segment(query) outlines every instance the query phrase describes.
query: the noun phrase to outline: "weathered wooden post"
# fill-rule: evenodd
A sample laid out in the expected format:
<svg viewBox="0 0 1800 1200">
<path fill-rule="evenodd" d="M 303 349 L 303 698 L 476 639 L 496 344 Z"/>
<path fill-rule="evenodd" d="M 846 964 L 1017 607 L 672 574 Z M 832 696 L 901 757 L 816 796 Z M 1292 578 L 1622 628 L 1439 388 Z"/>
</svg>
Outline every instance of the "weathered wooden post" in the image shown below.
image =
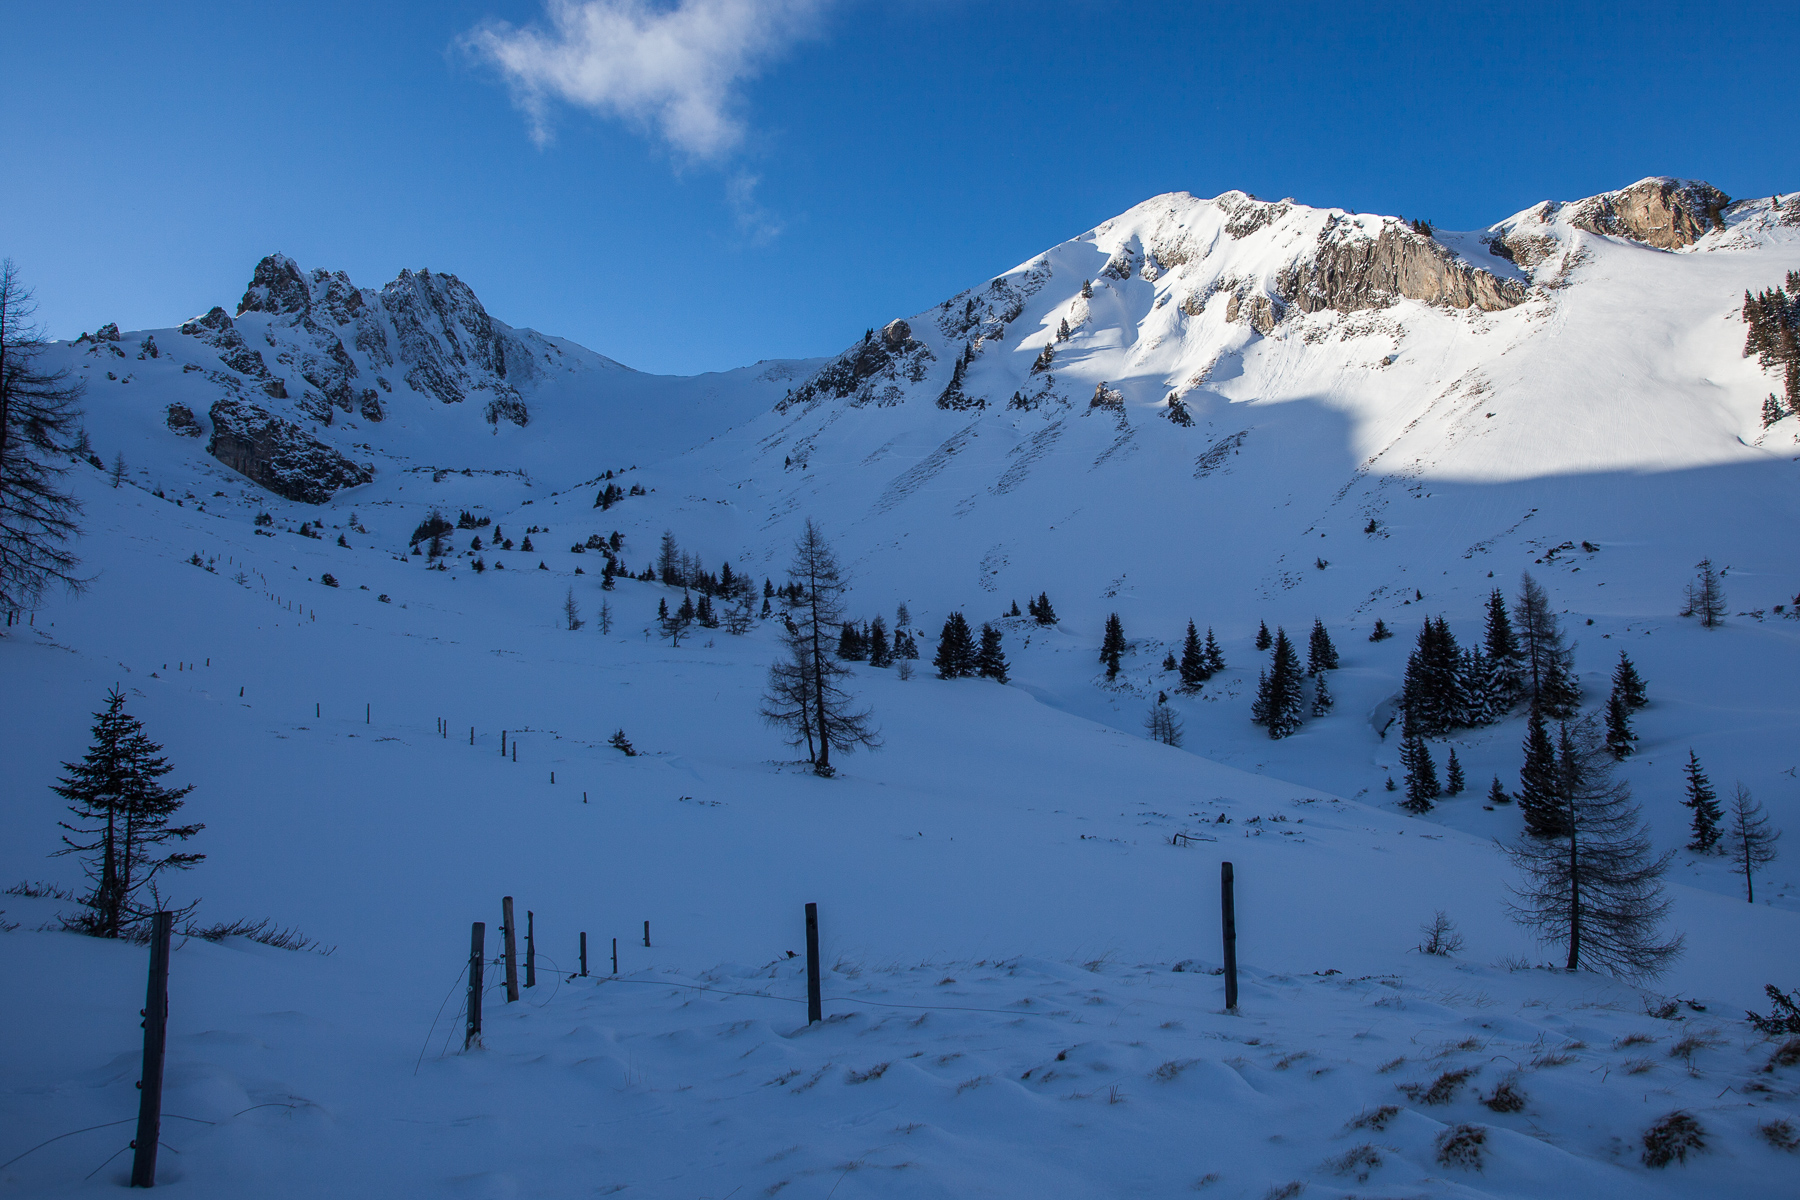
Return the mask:
<svg viewBox="0 0 1800 1200">
<path fill-rule="evenodd" d="M 648 948 L 651 946 L 650 935 L 650 923 L 647 919 L 644 923 L 643 940 L 644 947 Z"/>
<path fill-rule="evenodd" d="M 502 757 L 505 757 L 507 753 L 507 730 L 502 730 L 500 750 Z"/>
<path fill-rule="evenodd" d="M 618 972 L 618 938 L 612 937 L 612 974 L 616 975 Z"/>
<path fill-rule="evenodd" d="M 173 913 L 160 910 L 153 915 L 150 964 L 146 1003 L 143 1013 L 144 1036 L 140 1103 L 130 1186 L 154 1187 L 160 1125 L 168 1004 L 168 976 Z"/>
<path fill-rule="evenodd" d="M 805 927 L 807 966 L 808 1015 L 809 1025 L 822 1020 L 822 1011 L 817 903 L 808 902 L 805 906 Z"/>
<path fill-rule="evenodd" d="M 485 922 L 473 922 L 471 930 L 471 945 L 468 972 L 469 979 L 467 1005 L 467 1021 L 465 1039 L 465 1051 L 479 1044 L 482 1021 L 482 998 L 484 990 L 484 956 Z"/>
<path fill-rule="evenodd" d="M 580 969 L 579 974 L 584 977 L 588 975 L 587 956 L 587 933 L 584 931 L 580 933 Z"/>
<path fill-rule="evenodd" d="M 1234 887 L 1234 871 L 1232 862 L 1223 862 L 1221 869 L 1221 907 L 1226 1007 L 1227 1011 L 1235 1012 L 1238 1005 L 1238 992 Z"/>
<path fill-rule="evenodd" d="M 503 897 L 503 937 L 505 968 L 505 979 L 508 1002 L 516 1002 L 519 998 L 515 931 L 514 926 L 513 897 Z"/>
<path fill-rule="evenodd" d="M 535 951 L 534 928 L 534 913 L 528 909 L 527 918 L 525 988 L 535 987 Z"/>
</svg>

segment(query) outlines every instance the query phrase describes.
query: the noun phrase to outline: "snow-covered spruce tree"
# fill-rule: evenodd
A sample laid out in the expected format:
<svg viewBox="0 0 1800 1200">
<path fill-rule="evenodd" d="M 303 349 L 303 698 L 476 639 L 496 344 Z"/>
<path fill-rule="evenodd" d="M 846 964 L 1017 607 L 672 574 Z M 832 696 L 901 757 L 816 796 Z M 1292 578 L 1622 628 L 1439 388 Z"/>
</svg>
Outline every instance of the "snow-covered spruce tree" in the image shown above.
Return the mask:
<svg viewBox="0 0 1800 1200">
<path fill-rule="evenodd" d="M 1179 667 L 1176 659 L 1174 653 L 1171 651 L 1166 653 L 1162 665 L 1162 670 L 1166 672 L 1178 672 Z"/>
<path fill-rule="evenodd" d="M 1446 767 L 1445 794 L 1452 797 L 1458 796 L 1465 790 L 1466 780 L 1460 763 L 1453 747 L 1449 750 Z"/>
<path fill-rule="evenodd" d="M 1121 659 L 1128 646 L 1118 614 L 1114 612 L 1107 619 L 1100 655 L 1100 659 L 1106 666 L 1109 681 L 1117 676 L 1121 668 Z"/>
<path fill-rule="evenodd" d="M 1209 627 L 1206 637 L 1204 647 L 1205 658 L 1209 674 L 1215 674 L 1226 669 L 1226 663 L 1221 650 L 1214 636 L 1213 630 Z"/>
<path fill-rule="evenodd" d="M 1548 719 L 1563 720 L 1572 717 L 1580 703 L 1579 689 L 1573 678 L 1570 651 L 1566 648 L 1560 624 L 1546 592 L 1527 572 L 1522 572 L 1520 591 L 1513 613 L 1521 651 L 1524 659 L 1522 677 L 1525 687 L 1525 696 L 1540 705 Z"/>
<path fill-rule="evenodd" d="M 1329 689 L 1327 673 L 1321 672 L 1313 680 L 1313 698 L 1310 715 L 1316 718 L 1328 715 L 1335 702 L 1334 698 Z"/>
<path fill-rule="evenodd" d="M 1321 620 L 1316 618 L 1310 635 L 1307 668 L 1307 674 L 1315 676 L 1324 671 L 1339 669 L 1339 656 Z"/>
<path fill-rule="evenodd" d="M 1621 696 L 1630 709 L 1638 709 L 1647 706 L 1648 701 L 1646 687 L 1625 651 L 1621 650 L 1619 662 L 1615 669 L 1612 679 L 1613 692 Z"/>
<path fill-rule="evenodd" d="M 1785 405 L 1771 392 L 1766 397 L 1762 406 L 1762 425 L 1765 430 L 1791 414 Z"/>
<path fill-rule="evenodd" d="M 1179 715 L 1168 704 L 1165 696 L 1159 698 L 1151 708 L 1145 719 L 1145 728 L 1150 739 L 1178 749 L 1183 741 L 1183 724 Z"/>
<path fill-rule="evenodd" d="M 80 502 L 59 484 L 76 441 L 82 414 L 78 406 L 85 385 L 71 381 L 68 370 L 45 371 L 36 362 L 48 343 L 32 322 L 33 300 L 10 258 L 0 263 L 0 608 L 12 610 L 30 607 L 52 583 L 78 592 L 86 582 L 77 575 L 79 561 L 66 545 L 79 535 Z M 123 476 L 123 458 L 115 463 L 115 475 Z"/>
<path fill-rule="evenodd" d="M 1730 810 L 1726 841 L 1727 853 L 1734 871 L 1745 878 L 1747 902 L 1754 904 L 1754 874 L 1778 856 L 1774 844 L 1779 840 L 1780 832 L 1772 827 L 1760 803 L 1754 800 L 1749 790 L 1740 782 L 1736 787 Z"/>
<path fill-rule="evenodd" d="M 1617 761 L 1631 755 L 1637 736 L 1630 726 L 1630 707 L 1616 687 L 1609 697 L 1606 712 L 1606 726 L 1605 747 Z"/>
<path fill-rule="evenodd" d="M 1039 597 L 1031 607 L 1031 614 L 1038 624 L 1044 626 L 1054 626 L 1057 622 L 1057 616 L 1046 592 L 1041 592 Z"/>
<path fill-rule="evenodd" d="M 1279 628 L 1274 638 L 1271 666 L 1260 675 L 1257 697 L 1252 706 L 1252 721 L 1267 727 L 1271 739 L 1280 739 L 1298 731 L 1301 725 L 1303 675 L 1298 655 L 1283 629 Z"/>
<path fill-rule="evenodd" d="M 1686 777 L 1686 794 L 1682 803 L 1691 810 L 1689 850 L 1702 854 L 1714 853 L 1721 836 L 1720 822 L 1723 816 L 1715 791 L 1704 772 L 1696 754 L 1690 748 L 1690 761 L 1683 769 Z"/>
<path fill-rule="evenodd" d="M 850 754 L 858 747 L 876 748 L 881 744 L 870 710 L 856 707 L 852 696 L 838 682 L 851 673 L 831 652 L 831 630 L 843 622 L 842 597 L 847 585 L 832 549 L 813 520 L 809 517 L 797 541 L 789 570 L 791 594 L 797 592 L 786 643 L 786 666 L 806 677 L 807 703 L 795 704 L 793 696 L 778 690 L 777 669 L 772 668 L 763 716 L 777 725 L 800 718 L 810 721 L 809 743 L 816 733 L 816 752 L 812 759 L 815 775 L 828 778 L 836 773 L 829 760 L 832 750 Z M 771 713 L 805 712 L 803 718 L 772 716 Z"/>
<path fill-rule="evenodd" d="M 1726 610 L 1726 605 L 1720 573 L 1715 569 L 1709 558 L 1701 560 L 1696 566 L 1698 574 L 1686 589 L 1686 602 L 1679 615 L 1697 617 L 1704 628 L 1714 628 L 1721 624 Z"/>
<path fill-rule="evenodd" d="M 1272 638 L 1265 622 L 1259 622 L 1259 630 L 1254 643 L 1255 649 L 1259 651 L 1265 651 L 1271 648 Z"/>
<path fill-rule="evenodd" d="M 1413 814 L 1422 814 L 1431 810 L 1434 802 L 1442 793 L 1435 766 L 1424 738 L 1415 732 L 1407 735 L 1402 742 L 1401 759 L 1405 772 L 1405 797 L 1400 806 Z"/>
<path fill-rule="evenodd" d="M 984 623 L 981 630 L 980 641 L 975 660 L 975 673 L 980 677 L 994 679 L 997 683 L 1008 683 L 1008 664 L 1003 651 L 1001 631 L 990 623 Z"/>
<path fill-rule="evenodd" d="M 149 739 L 138 720 L 124 711 L 125 696 L 114 688 L 107 693 L 105 710 L 94 714 L 93 742 L 80 763 L 62 763 L 66 773 L 51 790 L 68 802 L 77 823 L 60 822 L 65 848 L 56 855 L 78 855 L 92 888 L 82 900 L 85 912 L 64 920 L 67 927 L 102 937 L 126 937 L 150 911 L 140 904 L 139 895 L 165 870 L 188 870 L 204 860 L 205 854 L 161 852 L 169 841 L 185 841 L 204 829 L 204 824 L 170 825 L 192 787 L 168 788 L 158 782 L 174 769 L 161 754 L 162 746 Z"/>
<path fill-rule="evenodd" d="M 941 632 L 939 645 L 933 661 L 940 679 L 952 679 L 972 676 L 975 671 L 976 647 L 968 623 L 960 612 L 954 612 L 947 617 Z"/>
<path fill-rule="evenodd" d="M 1534 704 L 1530 713 L 1517 794 L 1526 834 L 1533 837 L 1546 838 L 1562 835 L 1563 803 L 1559 793 L 1555 750 L 1542 709 Z"/>
<path fill-rule="evenodd" d="M 585 624 L 580 615 L 579 605 L 571 587 L 567 590 L 562 610 L 565 624 L 568 631 L 577 631 Z"/>
<path fill-rule="evenodd" d="M 1200 639 L 1194 621 L 1189 620 L 1178 666 L 1182 689 L 1190 691 L 1195 690 L 1211 676 L 1212 670 L 1208 662 L 1205 649 Z"/>
<path fill-rule="evenodd" d="M 1525 693 L 1526 657 L 1512 626 L 1504 596 L 1499 588 L 1494 588 L 1488 597 L 1484 633 L 1484 647 L 1491 673 L 1492 689 L 1490 700 L 1496 715 L 1510 710 Z"/>
<path fill-rule="evenodd" d="M 1672 904 L 1662 894 L 1661 880 L 1674 851 L 1655 857 L 1627 785 L 1613 777 L 1614 761 L 1605 751 L 1591 717 L 1559 724 L 1557 744 L 1558 798 L 1562 806 L 1559 834 L 1543 839 L 1524 833 L 1504 849 L 1522 874 L 1509 915 L 1543 940 L 1567 946 L 1566 969 L 1576 971 L 1584 964 L 1627 978 L 1654 977 L 1681 952 L 1683 937 L 1661 938 L 1660 929 Z"/>
<path fill-rule="evenodd" d="M 1441 617 L 1435 620 L 1426 618 L 1418 638 L 1415 650 L 1409 657 L 1401 690 L 1406 733 L 1429 737 L 1440 736 L 1457 726 L 1463 705 L 1460 680 L 1461 654 L 1446 622 Z"/>
</svg>

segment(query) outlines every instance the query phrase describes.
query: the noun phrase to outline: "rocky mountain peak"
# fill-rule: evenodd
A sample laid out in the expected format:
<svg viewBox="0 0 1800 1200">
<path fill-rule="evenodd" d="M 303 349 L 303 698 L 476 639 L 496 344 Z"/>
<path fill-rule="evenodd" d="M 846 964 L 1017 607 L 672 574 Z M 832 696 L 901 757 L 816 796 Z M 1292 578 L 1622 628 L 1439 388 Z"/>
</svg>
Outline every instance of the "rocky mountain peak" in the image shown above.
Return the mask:
<svg viewBox="0 0 1800 1200">
<path fill-rule="evenodd" d="M 1707 182 L 1666 177 L 1649 177 L 1618 191 L 1603 193 L 1571 204 L 1567 215 L 1570 225 L 1598 234 L 1625 237 L 1662 250 L 1677 250 L 1690 246 L 1708 233 L 1725 228 L 1723 212 L 1731 203 L 1731 198 Z"/>
</svg>

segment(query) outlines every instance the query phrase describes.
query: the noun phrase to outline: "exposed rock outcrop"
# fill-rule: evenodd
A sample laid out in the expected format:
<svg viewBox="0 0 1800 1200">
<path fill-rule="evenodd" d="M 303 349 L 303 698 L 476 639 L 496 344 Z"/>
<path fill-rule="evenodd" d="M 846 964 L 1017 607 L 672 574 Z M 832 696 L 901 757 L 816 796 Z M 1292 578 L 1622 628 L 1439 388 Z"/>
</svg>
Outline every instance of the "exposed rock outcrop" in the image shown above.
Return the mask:
<svg viewBox="0 0 1800 1200">
<path fill-rule="evenodd" d="M 1233 292 L 1228 299 L 1225 315 L 1227 322 L 1247 321 L 1259 334 L 1268 335 L 1280 321 L 1284 311 L 1281 303 L 1267 296 L 1258 294 L 1244 294 Z"/>
<path fill-rule="evenodd" d="M 370 482 L 375 477 L 371 467 L 355 464 L 293 423 L 286 421 L 255 405 L 230 397 L 215 402 L 210 411 L 213 432 L 207 451 L 221 463 L 284 498 L 312 504 L 323 504 L 338 490 Z"/>
<path fill-rule="evenodd" d="M 1329 308 L 1345 313 L 1391 305 L 1402 297 L 1427 303 L 1494 311 L 1511 308 L 1525 300 L 1526 285 L 1469 265 L 1434 240 L 1411 230 L 1396 221 L 1384 221 L 1377 236 L 1337 236 L 1336 222 L 1321 234 L 1316 254 L 1280 272 L 1276 290 L 1281 299 L 1307 313 Z"/>
<path fill-rule="evenodd" d="M 911 327 L 905 320 L 895 319 L 882 328 L 878 337 L 872 333 L 856 346 L 838 356 L 777 403 L 777 412 L 823 399 L 851 398 L 851 406 L 893 404 L 903 396 L 903 382 L 916 384 L 924 379 L 927 365 L 936 358 L 926 346 L 912 337 Z"/>
<path fill-rule="evenodd" d="M 166 423 L 171 430 L 179 435 L 198 438 L 203 435 L 204 430 L 188 406 L 180 403 L 173 403 L 168 406 L 166 413 Z"/>
<path fill-rule="evenodd" d="M 1676 250 L 1689 246 L 1711 231 L 1725 229 L 1722 213 L 1732 199 L 1706 182 L 1653 176 L 1620 190 L 1598 195 L 1569 205 L 1566 214 L 1570 225 L 1594 233 L 1628 238 L 1659 249 Z"/>
</svg>

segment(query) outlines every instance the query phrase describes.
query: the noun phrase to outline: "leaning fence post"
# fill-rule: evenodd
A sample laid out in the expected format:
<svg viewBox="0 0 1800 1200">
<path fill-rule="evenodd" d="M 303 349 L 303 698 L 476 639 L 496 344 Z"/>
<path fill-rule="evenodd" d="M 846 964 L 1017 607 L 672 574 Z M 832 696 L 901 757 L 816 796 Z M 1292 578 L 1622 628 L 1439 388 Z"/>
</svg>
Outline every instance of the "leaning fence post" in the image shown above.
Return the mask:
<svg viewBox="0 0 1800 1200">
<path fill-rule="evenodd" d="M 535 987 L 535 951 L 534 928 L 534 913 L 528 909 L 527 918 L 525 986 L 529 988 Z"/>
<path fill-rule="evenodd" d="M 134 1152 L 131 1187 L 154 1187 L 160 1125 L 168 1004 L 168 980 L 171 932 L 174 914 L 165 910 L 154 913 L 151 935 L 151 953 L 146 1005 L 143 1011 L 144 1037 L 140 1103 L 136 1137 L 132 1144 Z"/>
<path fill-rule="evenodd" d="M 1226 1007 L 1227 1011 L 1236 1011 L 1238 1004 L 1238 992 L 1234 887 L 1234 871 L 1232 862 L 1223 862 L 1221 868 L 1221 907 Z"/>
<path fill-rule="evenodd" d="M 503 936 L 505 967 L 505 979 L 508 1003 L 519 1000 L 519 988 L 517 974 L 517 961 L 512 896 L 503 897 Z"/>
<path fill-rule="evenodd" d="M 805 906 L 805 926 L 808 982 L 808 1025 L 822 1021 L 822 1012 L 817 903 L 808 902 Z"/>
<path fill-rule="evenodd" d="M 479 1043 L 482 1023 L 482 998 L 483 994 L 485 922 L 473 922 L 471 930 L 471 944 L 468 971 L 469 978 L 467 1006 L 467 1021 L 464 1047 L 466 1051 Z"/>
</svg>

